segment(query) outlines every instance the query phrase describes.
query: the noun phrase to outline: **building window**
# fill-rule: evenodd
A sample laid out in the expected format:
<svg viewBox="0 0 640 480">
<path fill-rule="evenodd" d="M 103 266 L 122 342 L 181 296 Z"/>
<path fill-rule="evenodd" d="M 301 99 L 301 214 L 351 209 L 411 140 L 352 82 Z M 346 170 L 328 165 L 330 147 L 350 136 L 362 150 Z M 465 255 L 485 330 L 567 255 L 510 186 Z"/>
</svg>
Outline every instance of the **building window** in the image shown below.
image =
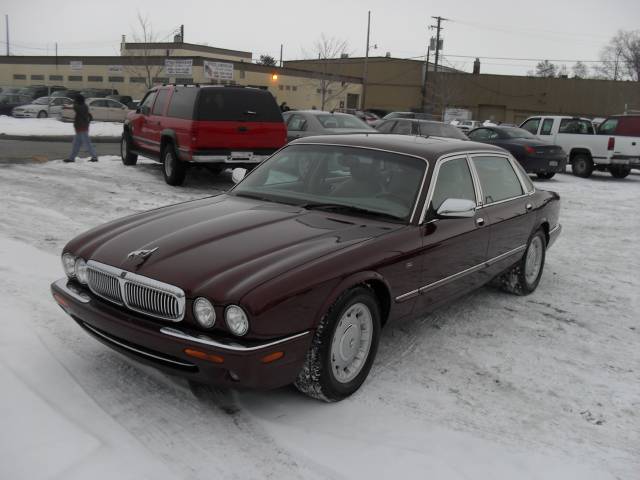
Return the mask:
<svg viewBox="0 0 640 480">
<path fill-rule="evenodd" d="M 49 80 L 52 81 L 63 81 L 63 76 L 61 75 L 49 75 Z"/>
<path fill-rule="evenodd" d="M 124 77 L 120 76 L 110 76 L 109 78 L 108 76 L 108 81 L 112 83 L 119 83 L 124 82 Z"/>
<path fill-rule="evenodd" d="M 147 80 L 143 77 L 130 77 L 129 81 L 131 82 L 129 83 L 145 83 L 146 81 Z"/>
<path fill-rule="evenodd" d="M 282 85 L 280 85 L 278 86 L 279 90 L 283 90 L 284 88 L 284 86 Z"/>
<path fill-rule="evenodd" d="M 239 77 L 240 79 L 244 79 L 246 75 L 246 72 L 244 70 L 240 70 L 239 73 Z"/>
<path fill-rule="evenodd" d="M 292 86 L 292 90 L 295 91 L 297 91 L 297 86 Z"/>
<path fill-rule="evenodd" d="M 36 80 L 43 81 L 44 79 L 44 75 L 37 74 L 33 74 L 30 76 L 31 80 Z"/>
<path fill-rule="evenodd" d="M 13 77 L 14 80 L 26 80 L 26 78 L 27 78 L 25 74 L 14 74 Z"/>
<path fill-rule="evenodd" d="M 84 79 L 83 78 L 82 76 L 71 75 L 69 76 L 68 77 L 68 81 L 80 82 Z"/>
<path fill-rule="evenodd" d="M 193 84 L 193 78 L 176 78 L 175 83 L 178 84 Z"/>
<path fill-rule="evenodd" d="M 103 77 L 101 76 L 90 76 L 92 75 L 88 76 L 88 81 L 91 82 L 103 82 Z"/>
<path fill-rule="evenodd" d="M 157 77 L 153 78 L 153 83 L 156 84 L 168 84 L 169 82 L 169 78 L 167 77 Z"/>
<path fill-rule="evenodd" d="M 286 88 L 286 90 L 291 90 L 291 86 L 287 85 Z"/>
<path fill-rule="evenodd" d="M 319 94 L 321 93 L 321 89 L 319 88 L 318 87 L 316 91 L 318 95 Z"/>
</svg>

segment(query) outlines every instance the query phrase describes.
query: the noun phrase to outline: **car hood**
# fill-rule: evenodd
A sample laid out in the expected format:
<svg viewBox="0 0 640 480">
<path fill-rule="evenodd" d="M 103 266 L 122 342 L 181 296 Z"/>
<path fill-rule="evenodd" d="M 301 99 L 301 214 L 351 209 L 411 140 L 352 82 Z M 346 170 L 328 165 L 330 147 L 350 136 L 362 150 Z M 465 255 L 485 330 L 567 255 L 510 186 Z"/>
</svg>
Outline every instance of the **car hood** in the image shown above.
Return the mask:
<svg viewBox="0 0 640 480">
<path fill-rule="evenodd" d="M 313 260 L 396 229 L 403 226 L 373 219 L 354 217 L 313 210 L 278 203 L 266 202 L 224 194 L 214 197 L 175 205 L 131 216 L 96 228 L 72 240 L 64 249 L 84 258 L 97 261 L 183 288 L 188 297 L 205 294 L 219 302 L 237 301 L 252 289 L 268 280 Z M 129 253 L 137 250 L 158 248 L 144 262 L 139 258 L 129 258 Z"/>
</svg>

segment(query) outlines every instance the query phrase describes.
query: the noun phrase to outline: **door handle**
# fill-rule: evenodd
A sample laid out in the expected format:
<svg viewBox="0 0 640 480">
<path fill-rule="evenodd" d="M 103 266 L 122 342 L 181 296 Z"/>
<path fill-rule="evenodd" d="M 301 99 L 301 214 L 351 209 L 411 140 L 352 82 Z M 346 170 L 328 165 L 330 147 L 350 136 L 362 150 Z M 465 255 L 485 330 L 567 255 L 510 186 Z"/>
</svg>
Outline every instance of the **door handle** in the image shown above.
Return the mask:
<svg viewBox="0 0 640 480">
<path fill-rule="evenodd" d="M 476 222 L 477 226 L 484 226 L 485 222 L 485 220 L 481 217 L 480 217 L 476 219 Z"/>
<path fill-rule="evenodd" d="M 532 205 L 531 203 L 527 203 L 526 206 L 526 210 L 528 211 L 532 209 Z"/>
<path fill-rule="evenodd" d="M 243 126 L 239 126 L 241 127 L 238 127 L 237 131 L 241 132 L 245 132 L 248 131 L 248 128 Z"/>
</svg>

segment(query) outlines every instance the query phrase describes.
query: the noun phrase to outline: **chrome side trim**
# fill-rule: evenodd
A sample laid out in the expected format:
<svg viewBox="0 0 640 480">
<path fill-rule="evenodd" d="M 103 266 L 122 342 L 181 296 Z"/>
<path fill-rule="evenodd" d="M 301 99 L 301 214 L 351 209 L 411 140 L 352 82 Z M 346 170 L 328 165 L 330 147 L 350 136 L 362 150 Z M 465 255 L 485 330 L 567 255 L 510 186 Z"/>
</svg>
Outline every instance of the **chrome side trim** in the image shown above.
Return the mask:
<svg viewBox="0 0 640 480">
<path fill-rule="evenodd" d="M 132 136 L 133 139 L 142 143 L 147 143 L 160 146 L 160 142 L 155 141 L 142 137 L 134 135 L 135 136 Z"/>
<path fill-rule="evenodd" d="M 396 303 L 400 303 L 421 294 L 438 287 L 456 280 L 481 269 L 488 267 L 497 262 L 512 255 L 516 254 L 527 249 L 525 244 L 486 261 L 474 266 L 424 286 L 401 295 L 395 298 Z"/>
<path fill-rule="evenodd" d="M 223 155 L 193 155 L 191 160 L 195 163 L 222 163 L 231 165 L 232 164 L 245 163 L 258 164 L 262 162 L 270 156 L 266 155 L 252 155 L 251 158 L 243 158 L 233 159 L 229 156 Z"/>
<path fill-rule="evenodd" d="M 164 327 L 159 330 L 160 332 L 166 335 L 181 339 L 187 341 L 204 345 L 224 350 L 235 352 L 250 352 L 278 345 L 282 343 L 302 337 L 309 334 L 311 331 L 306 331 L 298 334 L 274 341 L 269 342 L 256 346 L 248 347 L 235 343 L 223 343 L 205 336 L 200 336 L 196 337 L 174 328 Z"/>
<path fill-rule="evenodd" d="M 561 228 L 560 224 L 557 224 L 554 228 L 549 231 L 549 235 L 551 235 L 555 234 L 555 232 Z"/>
<path fill-rule="evenodd" d="M 59 289 L 64 293 L 80 303 L 85 303 L 85 304 L 90 302 L 90 297 L 83 292 L 77 291 L 68 286 L 69 279 L 65 277 L 54 282 L 54 286 Z"/>
<path fill-rule="evenodd" d="M 90 331 L 94 334 L 104 339 L 109 342 L 117 345 L 124 349 L 128 350 L 143 356 L 185 367 L 193 368 L 196 366 L 192 363 L 180 362 L 147 352 L 125 344 L 108 335 L 104 334 L 92 327 L 88 324 L 82 321 L 82 326 Z"/>
</svg>

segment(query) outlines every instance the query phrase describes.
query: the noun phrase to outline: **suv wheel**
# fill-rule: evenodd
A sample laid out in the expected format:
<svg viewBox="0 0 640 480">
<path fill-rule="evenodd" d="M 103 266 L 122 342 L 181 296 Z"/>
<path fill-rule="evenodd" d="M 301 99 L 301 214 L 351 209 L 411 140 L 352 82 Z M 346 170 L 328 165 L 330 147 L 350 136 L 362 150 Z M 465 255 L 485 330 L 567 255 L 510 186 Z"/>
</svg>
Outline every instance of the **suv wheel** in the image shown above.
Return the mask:
<svg viewBox="0 0 640 480">
<path fill-rule="evenodd" d="M 174 186 L 182 185 L 184 181 L 186 173 L 186 168 L 184 163 L 179 161 L 176 154 L 175 149 L 172 143 L 167 143 L 163 149 L 161 154 L 162 158 L 163 172 L 164 178 L 167 184 Z"/>
<path fill-rule="evenodd" d="M 621 179 L 627 177 L 629 174 L 631 169 L 629 167 L 622 165 L 614 165 L 616 166 L 611 166 L 609 170 L 611 175 L 615 178 L 619 178 Z"/>
<path fill-rule="evenodd" d="M 47 118 L 48 116 L 47 112 L 43 110 L 44 111 L 40 111 L 37 115 L 37 118 Z"/>
<path fill-rule="evenodd" d="M 540 179 L 550 179 L 555 176 L 555 172 L 538 172 L 536 176 Z"/>
<path fill-rule="evenodd" d="M 583 153 L 579 153 L 574 156 L 572 160 L 572 173 L 579 177 L 585 178 L 590 177 L 594 169 L 594 165 L 592 159 L 588 155 Z"/>
<path fill-rule="evenodd" d="M 136 154 L 132 153 L 130 149 L 131 145 L 131 139 L 128 133 L 123 133 L 120 146 L 122 162 L 124 165 L 129 166 L 136 165 L 138 157 Z"/>
</svg>

